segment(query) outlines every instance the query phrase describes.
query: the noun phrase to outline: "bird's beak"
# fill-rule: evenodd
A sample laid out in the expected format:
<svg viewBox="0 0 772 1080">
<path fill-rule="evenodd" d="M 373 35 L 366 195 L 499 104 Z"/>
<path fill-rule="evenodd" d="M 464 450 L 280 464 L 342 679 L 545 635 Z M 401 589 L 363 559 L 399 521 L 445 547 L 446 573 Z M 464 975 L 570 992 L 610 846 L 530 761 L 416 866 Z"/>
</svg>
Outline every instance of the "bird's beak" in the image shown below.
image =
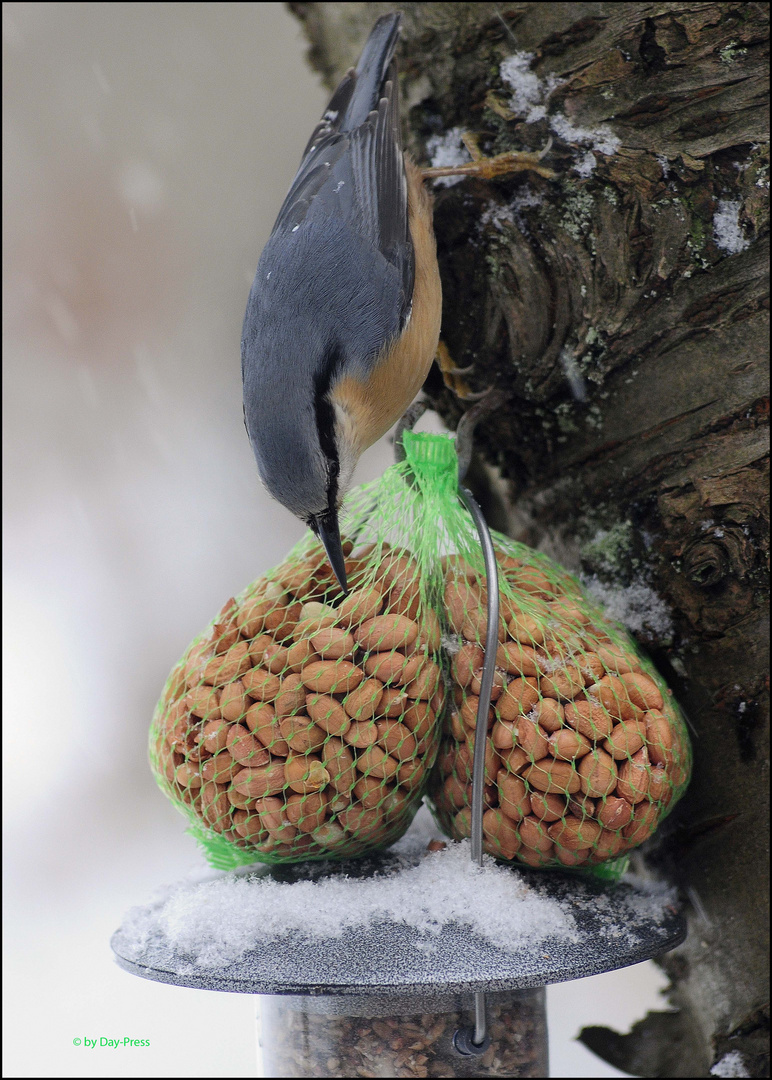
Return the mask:
<svg viewBox="0 0 772 1080">
<path fill-rule="evenodd" d="M 334 574 L 344 594 L 348 596 L 347 578 L 338 522 L 337 511 L 331 510 L 311 518 L 309 524 L 312 529 L 319 537 L 323 544 Z"/>
</svg>

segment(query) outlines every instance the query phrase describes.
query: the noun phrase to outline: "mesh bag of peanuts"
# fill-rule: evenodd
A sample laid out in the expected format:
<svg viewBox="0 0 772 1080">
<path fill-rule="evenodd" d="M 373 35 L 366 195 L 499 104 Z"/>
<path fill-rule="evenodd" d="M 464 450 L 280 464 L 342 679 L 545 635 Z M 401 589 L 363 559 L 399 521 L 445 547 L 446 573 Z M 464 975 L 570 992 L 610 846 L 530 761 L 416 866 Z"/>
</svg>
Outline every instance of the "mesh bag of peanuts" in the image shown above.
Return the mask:
<svg viewBox="0 0 772 1080">
<path fill-rule="evenodd" d="M 210 863 L 223 870 L 259 861 L 271 863 L 356 856 L 387 845 L 403 835 L 420 804 L 439 745 L 439 713 L 445 699 L 440 657 L 441 631 L 437 613 L 441 583 L 436 556 L 437 486 L 431 479 L 435 464 L 418 459 L 394 465 L 377 481 L 353 492 L 342 518 L 343 547 L 350 594 L 343 598 L 320 542 L 309 534 L 280 564 L 227 602 L 170 673 L 150 729 L 150 763 L 160 787 L 186 816 Z"/>
<path fill-rule="evenodd" d="M 666 685 L 623 628 L 607 619 L 571 575 L 546 556 L 497 533 L 492 533 L 499 574 L 500 611 L 494 683 L 488 710 L 483 821 L 485 850 L 497 858 L 533 866 L 598 867 L 603 863 L 613 876 L 613 862 L 649 837 L 683 794 L 690 776 L 691 752 L 685 721 Z M 429 792 L 439 826 L 454 839 L 468 837 L 471 829 L 472 766 L 481 677 L 487 633 L 487 592 L 482 553 L 474 525 L 459 501 L 445 508 L 446 537 L 452 553 L 443 557 L 443 645 L 449 657 L 449 705 L 445 715 L 441 745 Z"/>
</svg>

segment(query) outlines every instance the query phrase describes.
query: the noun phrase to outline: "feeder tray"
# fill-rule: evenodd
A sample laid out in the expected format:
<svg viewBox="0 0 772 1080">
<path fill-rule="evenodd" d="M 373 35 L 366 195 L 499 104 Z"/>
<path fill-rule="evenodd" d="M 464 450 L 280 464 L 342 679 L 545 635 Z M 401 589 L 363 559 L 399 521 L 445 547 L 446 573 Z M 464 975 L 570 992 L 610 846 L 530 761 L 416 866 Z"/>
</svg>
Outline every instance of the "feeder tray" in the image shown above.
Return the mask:
<svg viewBox="0 0 772 1080">
<path fill-rule="evenodd" d="M 208 990 L 255 994 L 443 994 L 528 988 L 580 978 L 638 963 L 676 947 L 685 938 L 685 920 L 678 910 L 666 904 L 657 912 L 650 897 L 645 897 L 648 914 L 631 921 L 631 899 L 643 894 L 624 881 L 614 885 L 587 880 L 573 874 L 552 871 L 538 874 L 539 889 L 571 911 L 578 929 L 577 941 L 546 939 L 514 953 L 502 950 L 463 925 L 449 925 L 432 942 L 431 953 L 425 949 L 426 939 L 414 928 L 389 920 L 348 930 L 343 937 L 309 939 L 295 933 L 257 945 L 235 963 L 204 969 L 194 966 L 190 957 L 177 953 L 165 941 L 155 919 L 161 903 L 135 911 L 131 931 L 119 929 L 110 941 L 118 962 L 128 972 L 155 981 Z M 340 875 L 364 877 L 386 872 L 398 862 L 388 852 L 362 859 L 330 864 L 325 879 Z M 270 876 L 285 881 L 303 879 L 303 866 L 272 869 Z M 138 945 L 139 931 L 144 931 L 143 944 Z"/>
</svg>

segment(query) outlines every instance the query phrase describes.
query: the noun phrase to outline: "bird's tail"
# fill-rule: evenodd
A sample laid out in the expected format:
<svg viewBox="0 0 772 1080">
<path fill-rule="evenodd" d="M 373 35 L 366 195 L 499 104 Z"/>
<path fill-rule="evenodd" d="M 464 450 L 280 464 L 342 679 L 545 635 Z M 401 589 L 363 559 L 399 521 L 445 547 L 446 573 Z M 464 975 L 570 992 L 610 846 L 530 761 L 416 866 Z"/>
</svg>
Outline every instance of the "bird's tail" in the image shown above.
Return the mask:
<svg viewBox="0 0 772 1080">
<path fill-rule="evenodd" d="M 358 62 L 356 69 L 353 91 L 340 120 L 338 131 L 348 131 L 356 129 L 365 122 L 370 112 L 377 109 L 379 100 L 383 95 L 383 85 L 389 75 L 389 66 L 395 52 L 402 15 L 400 11 L 380 17 L 371 31 Z"/>
</svg>

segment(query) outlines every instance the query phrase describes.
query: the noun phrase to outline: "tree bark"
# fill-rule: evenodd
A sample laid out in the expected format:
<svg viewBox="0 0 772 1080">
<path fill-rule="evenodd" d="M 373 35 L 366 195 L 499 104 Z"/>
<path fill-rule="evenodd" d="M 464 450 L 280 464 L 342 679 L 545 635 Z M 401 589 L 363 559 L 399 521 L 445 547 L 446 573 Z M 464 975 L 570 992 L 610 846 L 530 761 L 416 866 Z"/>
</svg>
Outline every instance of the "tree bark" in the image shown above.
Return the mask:
<svg viewBox="0 0 772 1080">
<path fill-rule="evenodd" d="M 674 1012 L 651 1014 L 624 1037 L 600 1027 L 583 1032 L 585 1043 L 616 1066 L 643 1076 L 704 1076 L 729 1051 L 739 1051 L 746 1076 L 768 1076 L 768 651 L 768 315 L 768 4 L 678 3 L 406 3 L 400 60 L 406 144 L 419 163 L 428 163 L 427 140 L 457 127 L 480 134 L 485 153 L 551 147 L 543 163 L 557 174 L 552 180 L 527 172 L 491 182 L 469 180 L 436 190 L 435 223 L 444 293 L 443 340 L 474 391 L 495 385 L 509 400 L 477 428 L 476 488 L 492 524 L 551 553 L 617 599 L 675 690 L 691 723 L 696 761 L 690 790 L 649 846 L 645 857 L 683 886 L 691 927 L 686 943 L 661 961 L 671 980 Z M 389 5 L 377 3 L 294 3 L 312 46 L 310 58 L 332 85 L 354 61 L 371 24 Z M 424 390 L 451 428 L 469 405 L 434 372 Z M 516 55 L 509 86 L 499 65 Z"/>
</svg>

